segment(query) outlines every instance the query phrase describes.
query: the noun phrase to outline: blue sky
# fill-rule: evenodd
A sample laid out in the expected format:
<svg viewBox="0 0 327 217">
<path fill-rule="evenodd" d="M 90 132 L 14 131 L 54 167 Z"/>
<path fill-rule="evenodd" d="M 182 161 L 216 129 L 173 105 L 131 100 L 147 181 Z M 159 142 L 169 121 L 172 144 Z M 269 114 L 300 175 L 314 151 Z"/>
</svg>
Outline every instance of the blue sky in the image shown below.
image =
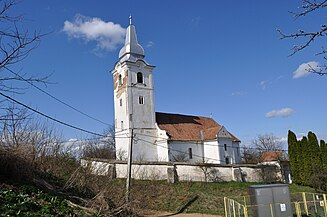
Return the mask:
<svg viewBox="0 0 327 217">
<path fill-rule="evenodd" d="M 315 47 L 311 47 L 295 56 L 288 57 L 295 40 L 279 40 L 278 28 L 287 33 L 293 32 L 300 28 L 311 30 L 318 28 L 325 18 L 317 14 L 300 19 L 294 19 L 288 11 L 295 10 L 302 2 L 291 0 L 263 1 L 188 1 L 184 0 L 178 1 L 123 1 L 69 1 L 25 0 L 14 7 L 14 12 L 25 17 L 25 27 L 31 31 L 37 30 L 49 34 L 44 37 L 39 47 L 31 53 L 27 59 L 12 68 L 26 73 L 40 76 L 52 74 L 50 81 L 55 84 L 40 87 L 62 100 L 90 115 L 110 124 L 114 123 L 112 69 L 118 58 L 118 53 L 122 45 L 122 33 L 129 23 L 128 16 L 132 14 L 139 41 L 145 50 L 146 60 L 157 67 L 153 70 L 155 86 L 155 103 L 156 111 L 208 116 L 212 113 L 213 118 L 237 136 L 245 143 L 253 139 L 259 134 L 272 133 L 280 137 L 286 137 L 289 128 L 299 135 L 311 130 L 317 134 L 319 138 L 326 139 L 327 106 L 325 86 L 327 77 L 313 75 L 303 76 L 295 79 L 293 74 L 301 64 L 311 62 L 315 63 L 321 61 L 320 57 L 314 56 Z M 101 133 L 106 126 L 79 114 L 30 87 L 23 95 L 12 95 L 17 99 L 30 106 L 58 119 L 85 129 Z M 80 138 L 88 135 L 57 124 L 52 124 L 67 138 Z M 319 40 L 314 43 L 318 48 L 322 45 Z"/>
</svg>

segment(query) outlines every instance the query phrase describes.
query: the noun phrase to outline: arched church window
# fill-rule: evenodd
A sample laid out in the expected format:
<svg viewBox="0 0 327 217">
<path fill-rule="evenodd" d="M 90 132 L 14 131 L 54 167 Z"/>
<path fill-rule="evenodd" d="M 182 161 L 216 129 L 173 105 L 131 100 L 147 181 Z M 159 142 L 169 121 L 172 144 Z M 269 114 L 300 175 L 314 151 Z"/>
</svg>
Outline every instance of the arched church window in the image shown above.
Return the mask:
<svg viewBox="0 0 327 217">
<path fill-rule="evenodd" d="M 140 72 L 138 72 L 137 75 L 137 83 L 143 83 L 143 74 Z"/>
<path fill-rule="evenodd" d="M 122 76 L 120 74 L 118 77 L 118 85 L 121 86 L 122 84 Z"/>
</svg>

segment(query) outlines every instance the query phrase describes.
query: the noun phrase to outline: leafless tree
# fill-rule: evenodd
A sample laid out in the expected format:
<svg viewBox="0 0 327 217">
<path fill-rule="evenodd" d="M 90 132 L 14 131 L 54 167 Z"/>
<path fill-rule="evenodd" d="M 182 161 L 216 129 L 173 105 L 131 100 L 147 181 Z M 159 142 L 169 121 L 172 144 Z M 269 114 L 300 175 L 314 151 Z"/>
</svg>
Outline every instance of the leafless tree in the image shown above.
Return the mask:
<svg viewBox="0 0 327 217">
<path fill-rule="evenodd" d="M 322 23 L 321 25 L 314 30 L 308 30 L 300 29 L 296 32 L 290 33 L 285 33 L 279 29 L 277 29 L 280 35 L 280 39 L 293 39 L 299 41 L 298 45 L 293 46 L 290 56 L 291 56 L 303 50 L 311 45 L 316 41 L 321 40 L 327 36 L 327 25 Z M 302 5 L 298 7 L 298 11 L 294 12 L 295 11 L 289 12 L 297 19 L 302 18 L 303 20 L 305 16 L 313 15 L 311 16 L 324 16 L 322 19 L 325 19 L 325 14 L 318 13 L 323 10 L 324 10 L 327 5 L 327 0 L 302 0 Z M 320 75 L 327 75 L 327 64 L 323 63 L 318 67 L 314 67 L 309 65 L 308 71 Z M 317 56 L 321 56 L 325 62 L 327 59 L 327 50 L 323 45 L 318 53 L 314 54 Z"/>
<path fill-rule="evenodd" d="M 1 149 L 16 149 L 21 147 L 25 147 L 28 151 L 28 153 L 35 153 L 35 157 L 40 156 L 41 153 L 47 154 L 45 148 L 46 144 L 52 144 L 56 142 L 57 137 L 55 136 L 53 128 L 46 124 L 47 123 L 42 123 L 35 119 L 32 114 L 28 113 L 27 109 L 23 109 L 16 107 L 13 103 L 7 107 L 0 110 L 4 113 L 1 117 L 0 122 L 0 145 Z"/>
<path fill-rule="evenodd" d="M 242 162 L 242 163 L 249 164 L 255 164 L 259 163 L 260 159 L 260 154 L 255 148 L 251 147 L 247 147 L 243 146 L 241 150 Z"/>
<path fill-rule="evenodd" d="M 251 145 L 249 147 L 245 146 L 242 147 L 242 159 L 243 163 L 259 163 L 261 159 L 262 153 L 266 152 L 275 151 L 281 151 L 284 145 L 282 141 L 276 136 L 272 134 L 261 134 L 251 141 Z"/>
<path fill-rule="evenodd" d="M 283 142 L 276 136 L 272 134 L 260 134 L 253 140 L 252 141 L 252 146 L 260 152 L 265 152 L 281 150 L 283 147 Z"/>
<path fill-rule="evenodd" d="M 24 21 L 22 16 L 17 15 L 13 15 L 13 7 L 17 4 L 17 0 L 2 0 L 0 3 L 0 24 L 1 22 L 0 31 L 0 74 L 1 72 L 0 81 L 0 91 L 18 92 L 24 87 L 15 83 L 13 86 L 13 82 L 18 81 L 24 81 L 30 83 L 39 82 L 46 83 L 48 76 L 42 77 L 37 77 L 28 75 L 20 70 L 16 71 L 11 67 L 25 59 L 30 53 L 34 49 L 38 47 L 40 40 L 43 35 L 38 32 L 31 33 L 27 30 L 24 29 L 23 25 Z"/>
<path fill-rule="evenodd" d="M 108 136 L 107 137 L 101 138 L 92 138 L 83 142 L 82 147 L 82 157 L 97 158 L 110 159 L 114 159 L 116 158 L 115 147 L 115 142 L 114 135 L 115 135 L 114 131 L 114 127 L 109 127 L 109 128 L 105 130 L 103 134 Z"/>
<path fill-rule="evenodd" d="M 62 154 L 63 143 L 53 128 L 46 123 L 42 123 L 36 119 L 25 109 L 16 108 L 13 103 L 9 106 L 1 109 L 3 114 L 0 121 L 0 167 L 2 172 L 7 173 L 13 173 L 17 176 L 24 175 L 31 176 L 35 171 L 40 170 L 47 171 L 51 170 L 54 166 L 58 166 L 58 162 L 55 163 L 48 161 L 57 157 Z"/>
</svg>

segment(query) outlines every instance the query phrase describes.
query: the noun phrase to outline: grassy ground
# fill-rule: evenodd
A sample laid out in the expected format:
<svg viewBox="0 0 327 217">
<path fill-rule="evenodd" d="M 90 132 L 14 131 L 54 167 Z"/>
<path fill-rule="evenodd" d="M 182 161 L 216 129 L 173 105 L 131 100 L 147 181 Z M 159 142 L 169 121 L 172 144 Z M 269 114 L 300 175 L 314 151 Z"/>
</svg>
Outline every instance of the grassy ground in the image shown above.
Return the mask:
<svg viewBox="0 0 327 217">
<path fill-rule="evenodd" d="M 262 183 L 243 183 L 237 182 L 215 183 L 193 182 L 185 182 L 173 184 L 169 184 L 165 181 L 140 181 L 132 180 L 132 191 L 131 196 L 135 213 L 140 213 L 145 210 L 151 210 L 166 211 L 174 213 L 182 210 L 184 213 L 195 213 L 218 214 L 222 215 L 224 211 L 223 197 L 238 198 L 247 194 L 248 186 L 256 184 L 264 184 Z M 34 187 L 28 186 L 14 186 L 2 184 L 0 190 L 0 216 L 84 216 L 82 211 L 74 209 L 68 206 L 67 199 L 46 193 Z M 107 202 L 113 204 L 116 208 L 124 204 L 125 192 L 125 180 L 121 179 L 117 179 L 107 182 L 106 187 L 103 192 Z M 290 192 L 315 192 L 312 188 L 295 185 L 289 185 Z M 183 208 L 189 201 L 193 201 L 187 207 L 183 211 Z"/>
<path fill-rule="evenodd" d="M 185 182 L 173 184 L 169 184 L 165 181 L 133 181 L 132 186 L 132 199 L 137 209 L 159 210 L 162 211 L 177 212 L 192 199 L 195 201 L 189 205 L 183 212 L 194 213 L 223 214 L 224 210 L 223 199 L 224 196 L 232 198 L 246 196 L 250 185 L 259 184 L 264 184 L 262 183 L 243 183 L 237 182 L 215 183 L 193 182 Z M 116 187 L 109 189 L 112 193 L 111 198 L 113 201 L 124 196 L 125 180 L 114 180 L 110 185 Z M 290 193 L 295 192 L 314 192 L 313 188 L 296 185 L 289 185 Z"/>
</svg>

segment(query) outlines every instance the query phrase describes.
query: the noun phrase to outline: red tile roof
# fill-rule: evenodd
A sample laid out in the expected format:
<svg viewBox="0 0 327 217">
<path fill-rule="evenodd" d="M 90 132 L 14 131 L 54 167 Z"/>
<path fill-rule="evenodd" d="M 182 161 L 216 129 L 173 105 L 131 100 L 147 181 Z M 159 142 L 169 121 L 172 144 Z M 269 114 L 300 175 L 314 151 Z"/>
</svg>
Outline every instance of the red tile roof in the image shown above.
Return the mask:
<svg viewBox="0 0 327 217">
<path fill-rule="evenodd" d="M 204 140 L 212 140 L 216 139 L 216 136 L 222 128 L 216 121 L 211 118 L 207 117 L 176 114 L 156 112 L 156 121 L 160 129 L 165 130 L 169 136 L 171 140 L 186 141 L 200 141 L 200 133 L 202 130 L 203 134 Z M 241 141 L 229 132 L 228 132 L 232 138 L 236 141 Z"/>
<path fill-rule="evenodd" d="M 260 161 L 263 162 L 277 161 L 278 160 L 282 157 L 283 152 L 281 151 L 270 151 L 268 152 L 264 152 L 261 154 L 261 158 Z"/>
</svg>

